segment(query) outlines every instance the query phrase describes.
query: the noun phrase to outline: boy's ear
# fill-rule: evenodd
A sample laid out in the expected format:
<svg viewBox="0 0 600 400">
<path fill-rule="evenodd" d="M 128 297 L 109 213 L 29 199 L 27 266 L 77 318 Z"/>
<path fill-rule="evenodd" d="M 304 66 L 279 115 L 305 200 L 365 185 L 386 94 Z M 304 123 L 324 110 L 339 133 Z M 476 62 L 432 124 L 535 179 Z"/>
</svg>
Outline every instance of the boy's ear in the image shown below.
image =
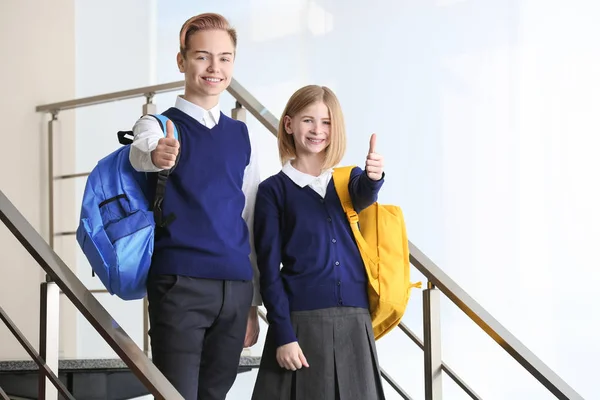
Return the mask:
<svg viewBox="0 0 600 400">
<path fill-rule="evenodd" d="M 287 115 L 285 115 L 284 118 L 284 125 L 285 129 L 288 134 L 293 134 L 293 132 L 291 126 L 292 118 Z"/>
<path fill-rule="evenodd" d="M 183 60 L 184 62 L 181 52 L 178 52 L 176 59 L 177 59 L 177 63 L 179 71 L 179 72 L 183 73 L 184 71 Z"/>
</svg>

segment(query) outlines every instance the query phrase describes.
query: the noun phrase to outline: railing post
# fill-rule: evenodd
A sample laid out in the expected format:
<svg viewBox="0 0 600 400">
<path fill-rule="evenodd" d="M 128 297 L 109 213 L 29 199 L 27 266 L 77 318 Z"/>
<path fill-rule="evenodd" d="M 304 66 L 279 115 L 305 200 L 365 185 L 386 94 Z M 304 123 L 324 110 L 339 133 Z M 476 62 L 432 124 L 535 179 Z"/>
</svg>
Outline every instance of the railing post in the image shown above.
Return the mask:
<svg viewBox="0 0 600 400">
<path fill-rule="evenodd" d="M 45 361 L 50 370 L 57 376 L 59 375 L 58 367 L 59 357 L 59 329 L 60 291 L 55 282 L 42 282 L 40 289 L 40 321 L 39 344 L 39 352 L 41 359 Z M 58 399 L 58 391 L 45 376 L 40 370 L 39 377 L 38 396 L 40 400 L 51 399 Z"/>
<path fill-rule="evenodd" d="M 237 100 L 236 102 L 236 107 L 231 111 L 231 115 L 232 119 L 233 119 L 245 122 L 247 121 L 247 111 Z"/>
<path fill-rule="evenodd" d="M 238 120 L 244 122 L 244 124 L 247 120 L 247 110 L 242 106 L 240 102 L 236 100 L 235 106 L 236 107 L 231 110 L 231 115 L 232 119 Z M 252 352 L 250 348 L 244 348 L 242 351 L 241 355 L 244 356 L 251 356 Z"/>
<path fill-rule="evenodd" d="M 53 160 L 54 158 L 54 127 L 57 122 L 58 111 L 51 111 L 51 118 L 48 122 L 48 179 L 49 213 L 48 218 L 49 224 L 48 229 L 49 231 L 48 242 L 51 248 L 54 248 L 54 238 L 55 234 L 54 229 L 54 164 Z"/>
<path fill-rule="evenodd" d="M 442 374 L 441 341 L 440 302 L 440 293 L 431 282 L 428 282 L 428 288 L 423 291 L 423 323 L 424 345 L 425 400 L 442 400 Z"/>
<path fill-rule="evenodd" d="M 60 292 L 58 286 L 52 282 L 52 278 L 47 273 L 45 282 L 41 283 L 40 290 L 40 314 L 39 337 L 39 350 L 41 358 L 45 361 L 49 368 L 58 376 L 59 342 L 59 324 Z M 55 237 L 54 224 L 54 135 L 55 127 L 58 122 L 58 111 L 54 110 L 51 113 L 51 118 L 48 122 L 48 231 L 48 244 L 53 250 Z M 39 378 L 38 395 L 39 399 L 58 399 L 58 391 L 44 375 L 40 371 Z"/>
<path fill-rule="evenodd" d="M 146 99 L 146 103 L 143 106 L 143 111 L 142 115 L 152 114 L 156 114 L 157 112 L 156 104 L 155 104 L 151 101 L 153 101 L 154 93 L 150 92 L 152 93 L 149 93 L 145 94 Z"/>
<path fill-rule="evenodd" d="M 146 356 L 150 358 L 150 352 L 149 333 L 148 335 L 149 329 L 148 299 L 146 295 L 143 300 L 143 351 Z"/>
<path fill-rule="evenodd" d="M 150 358 L 150 347 L 148 331 L 149 331 L 148 299 L 146 295 L 143 300 L 143 351 L 146 356 Z M 146 102 L 143 106 L 143 115 L 152 114 L 157 114 L 157 106 L 153 102 L 154 93 L 150 92 L 150 93 L 145 94 Z"/>
</svg>

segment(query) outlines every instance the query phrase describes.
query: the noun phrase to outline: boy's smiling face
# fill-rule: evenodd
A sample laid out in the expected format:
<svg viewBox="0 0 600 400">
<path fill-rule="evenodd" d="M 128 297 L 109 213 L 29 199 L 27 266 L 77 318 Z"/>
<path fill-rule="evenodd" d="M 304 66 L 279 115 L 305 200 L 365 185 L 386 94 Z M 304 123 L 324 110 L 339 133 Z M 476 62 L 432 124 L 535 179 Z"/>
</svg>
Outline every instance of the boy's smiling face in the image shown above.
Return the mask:
<svg viewBox="0 0 600 400">
<path fill-rule="evenodd" d="M 179 53 L 177 59 L 179 69 L 185 76 L 185 99 L 207 109 L 214 107 L 219 102 L 219 95 L 229 86 L 233 72 L 235 51 L 234 45 L 228 33 L 222 30 L 207 30 L 194 33 L 188 38 L 186 58 Z"/>
</svg>

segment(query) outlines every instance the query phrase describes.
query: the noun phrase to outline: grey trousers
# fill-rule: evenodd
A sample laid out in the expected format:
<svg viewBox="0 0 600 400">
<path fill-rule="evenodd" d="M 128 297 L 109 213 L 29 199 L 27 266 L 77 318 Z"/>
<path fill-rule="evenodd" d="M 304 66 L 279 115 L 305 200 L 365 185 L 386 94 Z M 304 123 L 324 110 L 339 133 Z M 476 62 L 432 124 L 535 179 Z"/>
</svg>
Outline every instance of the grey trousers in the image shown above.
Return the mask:
<svg viewBox="0 0 600 400">
<path fill-rule="evenodd" d="M 149 307 L 151 345 L 153 362 L 186 400 L 224 400 L 236 378 L 246 330 L 248 314 L 252 299 L 253 291 L 252 281 L 228 281 L 201 279 L 183 276 L 165 275 L 151 275 L 147 282 Z"/>
</svg>

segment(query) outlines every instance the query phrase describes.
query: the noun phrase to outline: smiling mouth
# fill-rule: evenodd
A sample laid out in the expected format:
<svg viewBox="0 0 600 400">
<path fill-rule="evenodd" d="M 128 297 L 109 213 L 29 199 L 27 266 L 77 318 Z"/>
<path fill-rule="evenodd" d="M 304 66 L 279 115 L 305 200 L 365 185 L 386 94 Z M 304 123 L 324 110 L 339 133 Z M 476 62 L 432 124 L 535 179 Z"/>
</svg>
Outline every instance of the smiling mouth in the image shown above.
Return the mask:
<svg viewBox="0 0 600 400">
<path fill-rule="evenodd" d="M 202 79 L 209 82 L 214 83 L 218 83 L 224 80 L 220 78 L 208 77 L 203 77 Z"/>
<path fill-rule="evenodd" d="M 320 144 L 324 142 L 326 140 L 324 139 L 316 139 L 308 138 L 308 141 L 315 144 Z"/>
</svg>

